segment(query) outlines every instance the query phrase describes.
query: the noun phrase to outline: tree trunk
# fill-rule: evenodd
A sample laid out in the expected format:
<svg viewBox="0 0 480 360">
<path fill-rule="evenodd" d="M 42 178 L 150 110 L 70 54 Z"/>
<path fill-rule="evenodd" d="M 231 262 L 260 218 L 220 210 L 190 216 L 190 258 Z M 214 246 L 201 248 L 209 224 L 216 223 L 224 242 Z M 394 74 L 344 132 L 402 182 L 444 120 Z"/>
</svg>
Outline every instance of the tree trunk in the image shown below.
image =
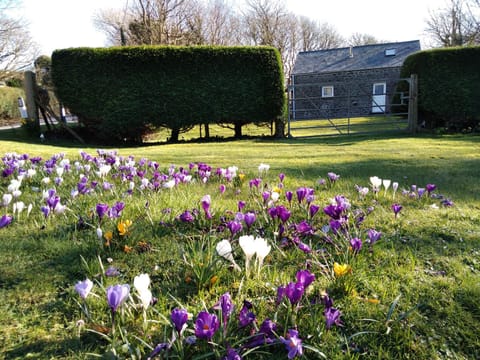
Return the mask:
<svg viewBox="0 0 480 360">
<path fill-rule="evenodd" d="M 240 123 L 235 123 L 234 126 L 234 137 L 237 138 L 241 138 L 242 136 L 242 124 Z"/>
<path fill-rule="evenodd" d="M 275 132 L 274 136 L 277 138 L 284 138 L 285 136 L 285 124 L 282 118 L 278 117 L 280 118 L 275 119 L 274 124 L 275 122 Z"/>
<path fill-rule="evenodd" d="M 207 123 L 208 124 L 204 124 L 205 130 L 205 138 L 208 139 L 210 138 L 209 124 Z"/>
<path fill-rule="evenodd" d="M 171 135 L 169 139 L 168 138 L 168 142 L 173 143 L 174 143 L 178 142 L 179 138 L 180 130 L 180 128 L 172 128 L 171 133 Z"/>
</svg>

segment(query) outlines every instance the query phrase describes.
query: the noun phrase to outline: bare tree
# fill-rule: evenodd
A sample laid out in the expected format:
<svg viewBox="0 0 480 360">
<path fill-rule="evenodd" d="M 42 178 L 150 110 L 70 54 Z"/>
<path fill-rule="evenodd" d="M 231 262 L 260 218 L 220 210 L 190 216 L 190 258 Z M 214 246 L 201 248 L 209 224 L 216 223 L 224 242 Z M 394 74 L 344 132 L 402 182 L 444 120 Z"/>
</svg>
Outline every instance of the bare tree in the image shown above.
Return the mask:
<svg viewBox="0 0 480 360">
<path fill-rule="evenodd" d="M 480 44 L 480 28 L 478 18 L 472 10 L 476 6 L 478 11 L 479 6 L 477 0 L 448 0 L 445 8 L 430 12 L 430 14 L 425 31 L 437 45 L 444 47 L 460 46 L 476 44 Z"/>
<path fill-rule="evenodd" d="M 354 33 L 348 38 L 347 42 L 349 46 L 360 46 L 365 45 L 376 44 L 385 41 L 380 41 L 373 36 L 374 35 L 358 33 Z"/>
<path fill-rule="evenodd" d="M 23 69 L 32 64 L 37 51 L 36 46 L 31 39 L 30 35 L 26 29 L 27 25 L 22 19 L 16 19 L 8 15 L 10 10 L 12 10 L 14 5 L 19 3 L 11 0 L 0 0 L 0 80 L 11 77 L 13 72 Z"/>
<path fill-rule="evenodd" d="M 236 15 L 237 15 L 228 0 L 209 0 L 204 8 L 202 16 L 204 20 L 203 29 L 205 44 L 214 45 L 222 45 L 226 46 L 231 45 L 239 45 L 241 41 L 240 21 Z"/>
</svg>

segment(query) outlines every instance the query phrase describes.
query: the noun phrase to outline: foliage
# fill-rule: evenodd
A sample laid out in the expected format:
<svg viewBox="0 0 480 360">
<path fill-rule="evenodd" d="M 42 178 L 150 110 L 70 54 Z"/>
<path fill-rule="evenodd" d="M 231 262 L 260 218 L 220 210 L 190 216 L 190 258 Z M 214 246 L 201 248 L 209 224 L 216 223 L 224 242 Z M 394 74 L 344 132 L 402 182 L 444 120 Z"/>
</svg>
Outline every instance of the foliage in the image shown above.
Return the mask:
<svg viewBox="0 0 480 360">
<path fill-rule="evenodd" d="M 22 89 L 9 87 L 0 87 L 0 119 L 4 120 L 19 119 L 20 115 L 18 108 L 18 97 L 23 97 L 24 93 Z"/>
<path fill-rule="evenodd" d="M 7 358 L 43 357 L 76 359 L 97 356 L 124 358 L 145 358 L 156 348 L 159 358 L 220 358 L 235 351 L 247 359 L 287 358 L 303 354 L 307 358 L 355 359 L 360 357 L 401 359 L 478 358 L 478 337 L 476 333 L 479 259 L 478 225 L 479 205 L 474 137 L 435 139 L 371 139 L 352 137 L 343 140 L 305 141 L 180 145 L 122 150 L 123 156 L 114 150 L 81 151 L 79 156 L 72 148 L 29 147 L 30 155 L 5 155 L 0 166 L 2 196 L 2 215 L 14 215 L 10 222 L 0 219 L 0 261 L 2 268 L 1 302 L 3 354 Z M 246 252 L 240 237 L 249 234 L 264 238 L 272 248 L 260 265 L 258 248 L 250 272 L 246 272 Z M 232 244 L 232 255 L 241 270 L 235 270 L 230 260 L 219 254 L 216 245 L 224 239 Z M 112 297 L 112 286 L 130 284 L 129 296 Z M 197 332 L 197 323 L 207 325 L 215 314 L 219 324 Z M 214 155 L 220 166 L 216 169 L 201 161 Z M 315 163 L 301 156 L 308 149 L 319 156 Z M 305 290 L 295 293 L 279 293 L 282 286 Z M 185 324 L 180 314 L 173 309 L 185 309 L 189 314 Z M 247 227 L 246 213 L 255 213 L 256 219 Z M 148 307 L 144 304 L 149 290 L 153 296 Z M 370 228 L 382 233 L 381 238 L 370 233 Z M 259 164 L 259 159 L 268 159 L 271 165 Z M 339 219 L 341 231 L 333 232 Z M 439 158 L 429 156 L 434 148 Z M 232 226 L 237 220 L 243 228 Z"/>
<path fill-rule="evenodd" d="M 283 79 L 278 52 L 272 48 L 264 47 L 124 47 L 104 49 L 90 49 L 86 48 L 57 50 L 52 55 L 52 77 L 59 99 L 89 127 L 96 130 L 106 139 L 124 139 L 138 141 L 153 130 L 163 127 L 176 130 L 198 124 L 229 123 L 241 128 L 244 124 L 270 122 L 283 113 L 284 102 Z"/>
<path fill-rule="evenodd" d="M 477 69 L 480 61 L 480 47 L 466 47 L 428 50 L 419 52 L 410 56 L 405 60 L 402 70 L 402 76 L 409 76 L 406 74 L 418 74 L 419 108 L 419 114 L 420 120 L 425 120 L 428 127 L 437 128 L 445 127 L 450 131 L 469 131 L 476 130 L 480 122 L 480 100 L 477 96 L 480 92 L 480 74 Z"/>
</svg>

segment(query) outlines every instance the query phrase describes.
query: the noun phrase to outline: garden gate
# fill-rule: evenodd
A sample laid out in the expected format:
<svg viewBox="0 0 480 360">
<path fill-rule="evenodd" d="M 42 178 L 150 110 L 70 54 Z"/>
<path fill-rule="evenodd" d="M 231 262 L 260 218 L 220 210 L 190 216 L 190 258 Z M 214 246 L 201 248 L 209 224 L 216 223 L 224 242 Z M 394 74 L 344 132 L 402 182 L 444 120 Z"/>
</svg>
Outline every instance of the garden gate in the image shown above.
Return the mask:
<svg viewBox="0 0 480 360">
<path fill-rule="evenodd" d="M 418 84 L 417 75 L 412 75 L 408 78 L 402 78 L 394 83 L 377 82 L 372 85 L 365 85 L 365 81 L 355 81 L 332 83 L 327 87 L 316 82 L 305 79 L 299 79 L 299 74 L 291 78 L 291 82 L 288 88 L 288 137 L 305 137 L 340 134 L 352 134 L 407 130 L 414 133 L 417 127 L 417 102 Z M 329 88 L 330 93 L 325 93 L 325 88 Z"/>
</svg>

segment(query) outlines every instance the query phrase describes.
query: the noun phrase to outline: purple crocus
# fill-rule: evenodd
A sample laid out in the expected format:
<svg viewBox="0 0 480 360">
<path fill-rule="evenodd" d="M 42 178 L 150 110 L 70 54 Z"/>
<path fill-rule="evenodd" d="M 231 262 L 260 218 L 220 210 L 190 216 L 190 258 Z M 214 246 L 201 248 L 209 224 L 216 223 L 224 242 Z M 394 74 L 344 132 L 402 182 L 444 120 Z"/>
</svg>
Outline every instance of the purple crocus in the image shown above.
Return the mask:
<svg viewBox="0 0 480 360">
<path fill-rule="evenodd" d="M 295 225 L 295 228 L 298 233 L 305 235 L 309 234 L 313 234 L 313 228 L 309 225 L 307 221 L 304 220 L 299 223 Z"/>
<path fill-rule="evenodd" d="M 130 291 L 130 287 L 127 283 L 122 285 L 118 285 L 110 286 L 107 289 L 107 302 L 113 313 L 118 309 L 118 307 L 122 305 L 129 295 Z"/>
<path fill-rule="evenodd" d="M 284 173 L 280 173 L 279 176 L 280 183 L 281 181 L 282 183 L 285 177 L 285 174 Z"/>
<path fill-rule="evenodd" d="M 349 242 L 353 252 L 356 254 L 361 250 L 362 246 L 362 240 L 359 238 L 355 237 L 351 239 L 350 240 Z"/>
<path fill-rule="evenodd" d="M 298 187 L 296 191 L 297 199 L 299 203 L 303 203 L 302 202 L 305 198 L 307 194 L 307 188 L 303 187 Z"/>
<path fill-rule="evenodd" d="M 369 244 L 372 245 L 381 238 L 382 234 L 381 232 L 377 231 L 374 229 L 369 229 L 367 233 L 368 239 Z"/>
<path fill-rule="evenodd" d="M 244 221 L 248 229 L 249 229 L 256 220 L 256 216 L 254 212 L 248 212 L 244 214 Z"/>
<path fill-rule="evenodd" d="M 149 355 L 147 358 L 147 360 L 151 360 L 152 359 L 158 355 L 163 351 L 170 349 L 171 345 L 172 344 L 166 343 L 158 343 L 153 350 Z"/>
<path fill-rule="evenodd" d="M 340 318 L 342 314 L 341 314 L 340 310 L 337 309 L 332 307 L 327 307 L 324 312 L 324 314 L 326 322 L 326 329 L 330 329 L 333 325 L 342 326 L 342 323 Z"/>
<path fill-rule="evenodd" d="M 245 300 L 244 299 L 243 305 L 239 313 L 239 321 L 240 327 L 244 327 L 254 322 L 256 318 L 254 313 L 250 310 L 254 307 L 252 305 L 249 301 Z"/>
<path fill-rule="evenodd" d="M 297 283 L 301 284 L 305 288 L 307 288 L 315 279 L 315 275 L 309 271 L 307 270 L 301 270 L 296 273 L 296 275 Z"/>
<path fill-rule="evenodd" d="M 239 202 L 238 200 L 237 208 L 238 206 L 238 211 L 241 212 L 246 205 L 245 201 L 241 200 Z"/>
<path fill-rule="evenodd" d="M 207 219 L 211 219 L 212 217 L 211 213 L 210 212 L 211 199 L 210 195 L 206 194 L 208 195 L 204 195 L 201 200 L 201 204 L 202 208 L 204 211 Z"/>
<path fill-rule="evenodd" d="M 0 228 L 6 227 L 7 226 L 12 222 L 13 218 L 12 216 L 5 214 L 0 219 Z"/>
<path fill-rule="evenodd" d="M 429 195 L 436 189 L 436 185 L 434 184 L 427 184 L 426 187 L 426 191 L 427 191 Z"/>
<path fill-rule="evenodd" d="M 310 204 L 309 208 L 309 212 L 310 218 L 313 218 L 319 210 L 320 208 L 320 206 L 314 204 Z"/>
<path fill-rule="evenodd" d="M 75 290 L 83 300 L 85 300 L 93 287 L 93 282 L 87 278 L 86 280 L 77 282 L 77 284 L 75 286 Z"/>
<path fill-rule="evenodd" d="M 327 174 L 329 179 L 332 183 L 337 181 L 340 177 L 340 175 L 338 175 L 332 172 L 328 172 L 328 174 Z"/>
<path fill-rule="evenodd" d="M 223 358 L 222 356 L 222 360 L 242 360 L 242 358 L 235 349 L 232 348 L 228 348 L 227 353 Z"/>
<path fill-rule="evenodd" d="M 281 336 L 280 335 L 280 339 L 285 346 L 288 352 L 288 359 L 292 359 L 297 356 L 302 356 L 303 354 L 302 341 L 298 336 L 298 331 L 297 331 L 293 329 L 289 329 L 287 334 L 285 338 Z"/>
<path fill-rule="evenodd" d="M 109 207 L 107 204 L 99 203 L 96 206 L 96 212 L 100 220 L 102 220 L 104 216 L 107 212 L 109 208 Z"/>
<path fill-rule="evenodd" d="M 296 283 L 291 282 L 286 286 L 285 291 L 285 295 L 289 300 L 292 305 L 297 304 L 300 300 L 304 293 L 305 289 L 305 288 L 302 284 L 298 282 Z"/>
<path fill-rule="evenodd" d="M 115 267 L 114 266 L 110 266 L 105 272 L 105 276 L 109 277 L 113 277 L 121 275 L 120 274 L 119 270 Z"/>
<path fill-rule="evenodd" d="M 120 201 L 118 201 L 108 210 L 108 214 L 109 218 L 114 219 L 118 218 L 120 217 L 122 212 L 125 207 L 125 203 Z"/>
<path fill-rule="evenodd" d="M 227 223 L 227 227 L 230 231 L 232 237 L 236 234 L 241 231 L 243 227 L 241 222 L 235 221 L 230 221 Z"/>
<path fill-rule="evenodd" d="M 293 197 L 293 193 L 290 191 L 286 191 L 285 194 L 285 196 L 288 202 L 291 203 Z"/>
<path fill-rule="evenodd" d="M 171 319 L 178 333 L 181 334 L 183 331 L 188 320 L 188 315 L 187 310 L 183 309 L 176 308 L 172 310 L 171 315 Z"/>
<path fill-rule="evenodd" d="M 226 186 L 224 184 L 220 184 L 219 186 L 219 190 L 220 194 L 224 194 L 226 190 Z"/>
<path fill-rule="evenodd" d="M 402 205 L 396 203 L 394 204 L 393 204 L 391 208 L 392 208 L 392 209 L 394 213 L 396 219 L 399 213 L 402 209 L 403 208 Z"/>
<path fill-rule="evenodd" d="M 195 324 L 195 334 L 197 338 L 201 339 L 205 339 L 210 341 L 215 333 L 219 327 L 219 322 L 217 316 L 209 313 L 205 311 L 203 311 L 198 314 Z"/>
<path fill-rule="evenodd" d="M 229 292 L 227 292 L 220 296 L 220 297 L 219 301 L 214 305 L 213 309 L 217 310 L 221 310 L 223 322 L 225 328 L 230 317 L 233 312 L 234 308 Z"/>
<path fill-rule="evenodd" d="M 192 214 L 189 210 L 185 210 L 179 217 L 180 221 L 189 223 L 194 221 L 194 218 Z"/>
<path fill-rule="evenodd" d="M 282 223 L 286 223 L 289 219 L 291 215 L 291 212 L 286 208 L 282 205 L 278 206 L 277 207 L 277 215 L 282 222 Z"/>
<path fill-rule="evenodd" d="M 261 325 L 259 330 L 257 334 L 253 336 L 249 342 L 245 346 L 249 348 L 253 348 L 255 347 L 273 343 L 275 338 L 275 332 L 277 331 L 277 327 L 276 323 L 271 320 L 267 318 Z"/>
</svg>

